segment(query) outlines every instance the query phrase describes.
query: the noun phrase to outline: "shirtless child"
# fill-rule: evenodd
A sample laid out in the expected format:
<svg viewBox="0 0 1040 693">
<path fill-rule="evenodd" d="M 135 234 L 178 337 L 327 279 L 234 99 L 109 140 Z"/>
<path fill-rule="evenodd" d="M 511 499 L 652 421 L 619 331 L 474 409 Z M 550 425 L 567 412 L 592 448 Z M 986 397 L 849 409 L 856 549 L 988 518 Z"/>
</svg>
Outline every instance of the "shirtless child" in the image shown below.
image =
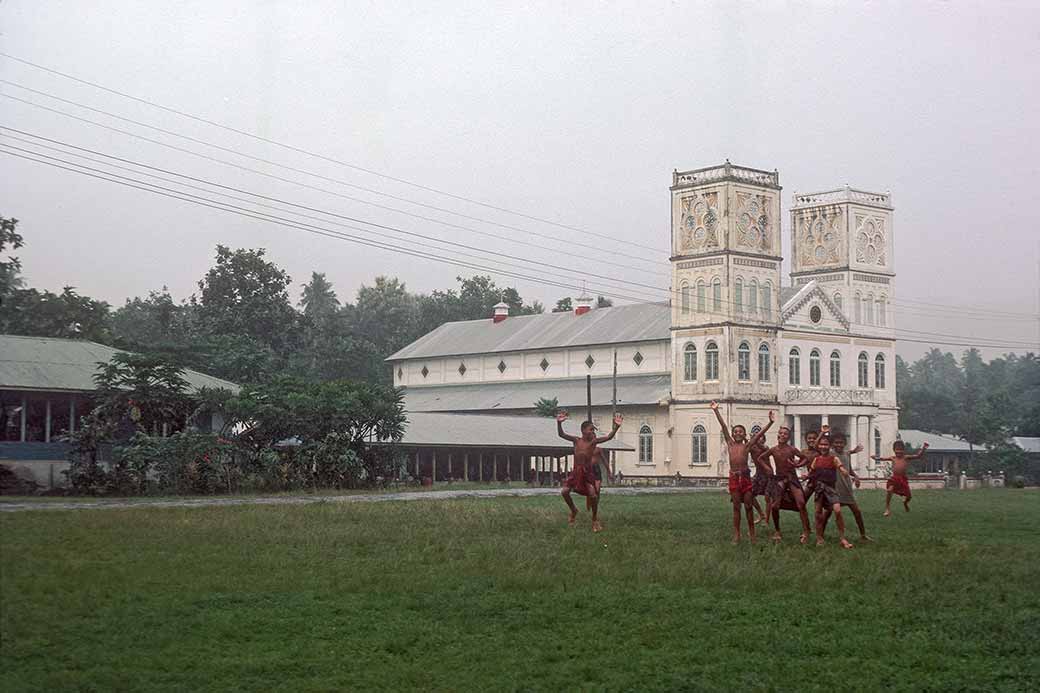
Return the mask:
<svg viewBox="0 0 1040 693">
<path fill-rule="evenodd" d="M 849 471 L 849 476 L 839 475 L 835 486 L 840 504 L 850 509 L 854 517 L 860 533 L 860 541 L 867 542 L 874 541 L 865 533 L 865 526 L 862 513 L 854 496 L 853 484 L 857 489 L 860 485 L 860 481 L 852 466 L 851 456 L 863 450 L 862 446 L 858 445 L 851 450 L 845 451 L 846 439 L 844 433 L 838 432 L 832 436 L 833 442 L 833 452 Z M 822 526 L 824 533 L 831 514 L 831 508 L 823 507 Z"/>
<path fill-rule="evenodd" d="M 805 460 L 806 474 L 801 478 L 806 481 L 803 494 L 807 504 L 813 493 L 813 483 L 812 478 L 808 475 L 809 467 L 812 461 L 818 453 L 816 447 L 816 443 L 821 432 L 815 430 L 811 430 L 805 433 L 805 437 L 806 447 L 801 450 L 801 454 Z"/>
<path fill-rule="evenodd" d="M 893 443 L 894 456 L 888 457 L 871 456 L 875 461 L 887 461 L 892 463 L 892 475 L 886 483 L 886 499 L 884 517 L 891 516 L 890 504 L 893 493 L 904 497 L 904 510 L 909 513 L 909 506 L 912 496 L 908 481 L 907 471 L 908 463 L 923 457 L 929 446 L 926 441 L 918 453 L 907 455 L 905 449 L 905 444 L 898 440 Z"/>
<path fill-rule="evenodd" d="M 816 503 L 819 510 L 817 514 L 817 537 L 816 546 L 822 546 L 825 542 L 823 532 L 823 507 L 829 506 L 835 517 L 839 533 L 839 540 L 842 547 L 848 549 L 854 548 L 852 544 L 845 538 L 845 526 L 844 519 L 841 513 L 841 506 L 835 486 L 838 474 L 848 476 L 848 472 L 839 459 L 830 453 L 831 437 L 827 434 L 819 436 L 816 442 L 816 448 L 818 452 L 811 465 L 811 475 L 815 482 Z"/>
<path fill-rule="evenodd" d="M 775 471 L 773 493 L 770 499 L 769 514 L 777 513 L 774 516 L 775 532 L 772 539 L 778 543 L 782 539 L 778 519 L 779 512 L 785 493 L 789 493 L 793 499 L 801 518 L 803 529 L 800 540 L 803 545 L 807 542 L 810 529 L 804 494 L 797 473 L 797 468 L 805 465 L 807 460 L 801 451 L 789 443 L 791 433 L 789 427 L 783 426 L 778 429 L 778 444 L 761 455 L 764 461 L 772 456 Z"/>
<path fill-rule="evenodd" d="M 773 410 L 768 413 L 769 423 L 748 441 L 745 427 L 739 424 L 733 427 L 732 432 L 728 429 L 719 410 L 719 404 L 713 400 L 710 405 L 719 422 L 727 445 L 730 467 L 728 488 L 733 508 L 734 545 L 740 542 L 741 526 L 740 506 L 744 506 L 747 518 L 749 539 L 754 544 L 756 540 L 755 525 L 752 507 L 753 490 L 748 463 L 749 451 L 764 438 L 766 432 L 776 420 Z"/>
<path fill-rule="evenodd" d="M 595 429 L 592 421 L 586 421 L 581 424 L 581 436 L 577 437 L 564 433 L 563 423 L 568 417 L 567 412 L 561 412 L 557 415 L 558 435 L 574 444 L 574 468 L 563 483 L 562 495 L 570 510 L 569 525 L 575 525 L 578 510 L 571 498 L 572 491 L 584 495 L 588 498 L 592 514 L 592 528 L 595 533 L 601 531 L 602 527 L 598 519 L 598 488 L 592 468 L 598 462 L 599 452 L 597 446 L 614 438 L 622 422 L 622 415 L 614 414 L 612 431 L 608 436 L 596 438 Z"/>
<path fill-rule="evenodd" d="M 750 448 L 750 457 L 756 468 L 755 474 L 752 480 L 752 501 L 753 507 L 759 517 L 757 523 L 768 523 L 768 518 L 757 500 L 757 496 L 764 496 L 767 510 L 769 506 L 770 488 L 774 485 L 773 472 L 768 460 L 760 460 L 760 456 L 768 450 L 763 440 Z"/>
</svg>

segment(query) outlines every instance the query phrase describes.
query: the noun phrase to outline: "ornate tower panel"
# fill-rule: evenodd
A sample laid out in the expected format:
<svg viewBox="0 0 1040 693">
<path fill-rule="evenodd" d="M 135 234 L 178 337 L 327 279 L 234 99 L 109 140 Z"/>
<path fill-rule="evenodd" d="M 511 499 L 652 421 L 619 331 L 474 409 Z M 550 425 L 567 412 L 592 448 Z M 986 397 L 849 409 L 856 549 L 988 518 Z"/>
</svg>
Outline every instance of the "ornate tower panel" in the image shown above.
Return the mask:
<svg viewBox="0 0 1040 693">
<path fill-rule="evenodd" d="M 894 278 L 892 217 L 893 211 L 890 195 L 846 188 L 809 194 L 796 194 L 791 212 L 791 225 L 793 256 L 791 278 L 796 287 L 815 279 L 849 319 L 853 332 L 889 335 L 893 333 L 891 302 L 894 296 Z"/>
</svg>

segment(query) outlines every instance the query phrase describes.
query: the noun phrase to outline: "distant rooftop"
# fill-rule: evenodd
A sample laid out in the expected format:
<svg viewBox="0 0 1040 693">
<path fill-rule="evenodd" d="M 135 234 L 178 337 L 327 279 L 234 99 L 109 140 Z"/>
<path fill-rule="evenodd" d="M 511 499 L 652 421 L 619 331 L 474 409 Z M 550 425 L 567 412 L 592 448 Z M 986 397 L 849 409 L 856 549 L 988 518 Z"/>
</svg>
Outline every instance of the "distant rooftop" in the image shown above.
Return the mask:
<svg viewBox="0 0 1040 693">
<path fill-rule="evenodd" d="M 952 436 L 940 434 L 930 433 L 914 429 L 899 429 L 899 436 L 902 441 L 916 449 L 922 446 L 926 441 L 929 445 L 929 449 L 934 452 L 968 452 L 972 449 L 967 442 Z M 975 446 L 975 451 L 984 452 L 985 448 L 981 446 Z M 884 449 L 882 454 L 889 455 L 889 449 Z"/>
<path fill-rule="evenodd" d="M 1028 453 L 1040 453 L 1040 437 L 1025 437 L 1017 436 L 1012 438 L 1012 441 L 1023 450 Z"/>
<path fill-rule="evenodd" d="M 740 182 L 780 189 L 777 171 L 766 171 L 732 164 L 727 160 L 724 164 L 686 171 L 674 171 L 672 189 L 717 182 L 727 181 Z"/>
<path fill-rule="evenodd" d="M 845 187 L 833 190 L 803 194 L 795 193 L 793 209 L 798 209 L 804 207 L 811 207 L 823 204 L 834 204 L 846 202 L 850 202 L 885 208 L 892 209 L 892 199 L 890 193 L 880 193 L 864 191 L 845 186 Z"/>
<path fill-rule="evenodd" d="M 108 363 L 120 350 L 93 342 L 82 340 L 6 335 L 0 335 L 0 388 L 21 390 L 85 392 L 95 390 L 93 378 L 97 372 L 99 362 Z M 236 392 L 240 389 L 237 384 L 185 368 L 184 377 L 192 389 L 197 390 L 203 387 L 227 389 Z"/>
<path fill-rule="evenodd" d="M 593 309 L 579 316 L 572 311 L 525 316 L 513 316 L 495 324 L 490 315 L 486 319 L 445 323 L 389 357 L 386 361 L 518 351 L 665 340 L 670 339 L 670 309 L 668 303 L 645 303 Z"/>
</svg>

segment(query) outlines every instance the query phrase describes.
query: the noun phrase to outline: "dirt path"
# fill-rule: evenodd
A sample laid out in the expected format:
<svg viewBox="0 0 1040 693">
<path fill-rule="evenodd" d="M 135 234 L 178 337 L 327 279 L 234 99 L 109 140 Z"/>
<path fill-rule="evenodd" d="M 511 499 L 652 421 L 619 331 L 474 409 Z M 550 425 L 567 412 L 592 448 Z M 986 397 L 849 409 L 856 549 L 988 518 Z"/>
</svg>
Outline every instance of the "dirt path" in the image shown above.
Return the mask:
<svg viewBox="0 0 1040 693">
<path fill-rule="evenodd" d="M 0 502 L 0 512 L 44 511 L 51 510 L 96 510 L 101 509 L 210 507 L 252 505 L 299 505 L 323 503 L 347 503 L 436 500 L 468 498 L 552 496 L 561 493 L 558 488 L 519 487 L 514 489 L 488 489 L 415 491 L 348 495 L 251 496 L 172 499 L 134 499 L 88 500 L 73 502 Z M 647 495 L 719 491 L 713 488 L 669 487 L 617 487 L 605 489 L 604 496 L 619 495 Z"/>
</svg>

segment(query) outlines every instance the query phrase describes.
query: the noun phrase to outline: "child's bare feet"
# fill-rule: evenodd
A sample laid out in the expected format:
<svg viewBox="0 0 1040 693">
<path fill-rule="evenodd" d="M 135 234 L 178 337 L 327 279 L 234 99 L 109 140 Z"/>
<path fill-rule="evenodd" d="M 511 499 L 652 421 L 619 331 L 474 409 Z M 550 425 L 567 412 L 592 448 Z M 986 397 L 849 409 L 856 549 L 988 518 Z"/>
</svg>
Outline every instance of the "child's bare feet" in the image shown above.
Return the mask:
<svg viewBox="0 0 1040 693">
<path fill-rule="evenodd" d="M 572 511 L 569 515 L 568 525 L 573 527 L 576 523 L 577 512 L 576 511 Z"/>
<path fill-rule="evenodd" d="M 592 531 L 595 532 L 600 532 L 604 529 L 603 528 L 601 524 L 598 520 L 592 523 Z"/>
<path fill-rule="evenodd" d="M 909 512 L 910 511 L 909 502 L 907 499 L 903 504 L 904 504 L 904 508 L 906 512 Z"/>
<path fill-rule="evenodd" d="M 809 538 L 809 534 L 804 532 L 800 535 L 800 543 L 803 545 L 807 544 Z"/>
<path fill-rule="evenodd" d="M 844 538 L 841 538 L 840 541 L 841 546 L 846 549 L 850 549 L 854 548 L 853 544 L 852 544 Z"/>
<path fill-rule="evenodd" d="M 740 536 L 739 534 L 735 534 L 732 539 L 731 544 L 735 545 L 739 544 L 740 540 Z"/>
<path fill-rule="evenodd" d="M 772 540 L 776 543 L 781 543 L 782 539 L 782 536 L 780 532 L 775 532 L 772 537 Z"/>
<path fill-rule="evenodd" d="M 886 509 L 883 514 L 884 517 L 889 517 L 891 516 L 891 512 L 890 509 Z"/>
<path fill-rule="evenodd" d="M 874 540 L 870 537 L 868 535 L 862 534 L 860 538 L 861 543 L 862 542 L 873 542 Z"/>
<path fill-rule="evenodd" d="M 821 546 L 825 545 L 825 540 L 821 537 L 822 538 L 818 538 L 816 542 L 816 546 Z"/>
</svg>

